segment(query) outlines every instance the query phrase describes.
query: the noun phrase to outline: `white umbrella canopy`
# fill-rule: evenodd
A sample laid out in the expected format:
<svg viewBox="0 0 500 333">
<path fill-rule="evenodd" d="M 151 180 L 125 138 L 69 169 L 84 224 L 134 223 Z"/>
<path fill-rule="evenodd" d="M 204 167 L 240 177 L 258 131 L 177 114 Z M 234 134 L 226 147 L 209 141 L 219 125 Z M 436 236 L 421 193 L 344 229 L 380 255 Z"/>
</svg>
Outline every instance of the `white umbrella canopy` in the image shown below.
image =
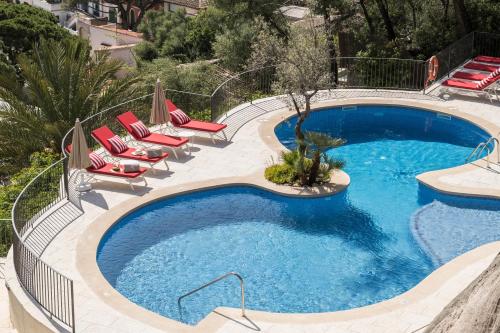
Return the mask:
<svg viewBox="0 0 500 333">
<path fill-rule="evenodd" d="M 162 87 L 159 79 L 157 79 L 153 99 L 151 114 L 150 119 L 150 123 L 155 124 L 165 124 L 171 121 L 170 115 L 166 107 L 165 102 L 165 98 L 164 91 Z"/>
<path fill-rule="evenodd" d="M 88 154 L 88 148 L 81 124 L 78 117 L 75 122 L 73 133 L 71 150 L 69 160 L 69 167 L 75 169 L 84 169 L 92 165 Z"/>
</svg>

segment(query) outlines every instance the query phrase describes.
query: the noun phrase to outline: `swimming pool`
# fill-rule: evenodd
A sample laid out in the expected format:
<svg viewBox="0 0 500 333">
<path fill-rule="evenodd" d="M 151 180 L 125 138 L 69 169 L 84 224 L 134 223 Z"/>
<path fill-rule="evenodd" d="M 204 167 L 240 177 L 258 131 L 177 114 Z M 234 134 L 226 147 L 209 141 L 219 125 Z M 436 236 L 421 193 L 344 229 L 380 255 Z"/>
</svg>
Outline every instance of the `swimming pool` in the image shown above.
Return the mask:
<svg viewBox="0 0 500 333">
<path fill-rule="evenodd" d="M 127 215 L 106 233 L 99 246 L 97 260 L 103 275 L 118 291 L 135 303 L 167 317 L 192 324 L 197 322 L 217 306 L 239 307 L 239 291 L 237 281 L 228 279 L 184 300 L 181 310 L 176 304 L 179 296 L 229 271 L 236 271 L 245 277 L 247 308 L 277 312 L 322 312 L 353 308 L 385 300 L 410 289 L 441 264 L 462 253 L 483 243 L 500 238 L 500 201 L 456 197 L 440 194 L 418 185 L 415 176 L 422 172 L 460 165 L 474 146 L 488 138 L 488 134 L 468 122 L 430 112 L 402 107 L 360 106 L 317 111 L 305 123 L 305 129 L 324 132 L 347 139 L 348 144 L 328 153 L 346 160 L 351 184 L 345 192 L 329 197 L 309 199 L 286 197 L 249 187 L 229 187 L 190 193 L 153 203 Z M 293 130 L 294 118 L 276 127 L 276 135 L 287 147 L 294 147 Z M 461 216 L 458 228 L 469 232 L 457 232 L 457 216 Z M 440 236 L 454 234 L 451 240 Z M 432 233 L 435 227 L 439 234 Z"/>
</svg>

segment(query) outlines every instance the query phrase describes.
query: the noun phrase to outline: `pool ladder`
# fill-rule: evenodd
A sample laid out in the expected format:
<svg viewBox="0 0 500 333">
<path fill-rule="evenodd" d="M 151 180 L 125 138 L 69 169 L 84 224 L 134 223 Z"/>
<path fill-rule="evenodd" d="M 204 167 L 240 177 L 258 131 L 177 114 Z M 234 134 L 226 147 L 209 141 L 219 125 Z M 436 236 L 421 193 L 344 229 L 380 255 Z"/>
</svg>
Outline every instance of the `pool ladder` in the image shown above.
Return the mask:
<svg viewBox="0 0 500 333">
<path fill-rule="evenodd" d="M 222 280 L 226 278 L 231 276 L 235 276 L 239 281 L 240 282 L 241 296 L 241 308 L 242 316 L 245 317 L 245 294 L 244 281 L 241 275 L 235 272 L 229 272 L 225 274 L 216 278 L 209 282 L 195 289 L 194 289 L 183 295 L 178 298 L 178 303 L 179 309 L 181 306 L 181 300 L 186 297 L 191 295 L 201 290 Z"/>
<path fill-rule="evenodd" d="M 467 157 L 466 162 L 470 162 L 473 159 L 479 159 L 484 151 L 486 150 L 487 154 L 486 159 L 488 169 L 490 166 L 490 157 L 489 157 L 491 153 L 490 144 L 496 144 L 497 150 L 497 162 L 495 163 L 500 163 L 500 144 L 499 140 L 495 137 L 491 137 L 485 142 L 481 142 L 483 143 L 478 144 L 471 154 Z M 500 137 L 500 132 L 499 135 Z"/>
</svg>

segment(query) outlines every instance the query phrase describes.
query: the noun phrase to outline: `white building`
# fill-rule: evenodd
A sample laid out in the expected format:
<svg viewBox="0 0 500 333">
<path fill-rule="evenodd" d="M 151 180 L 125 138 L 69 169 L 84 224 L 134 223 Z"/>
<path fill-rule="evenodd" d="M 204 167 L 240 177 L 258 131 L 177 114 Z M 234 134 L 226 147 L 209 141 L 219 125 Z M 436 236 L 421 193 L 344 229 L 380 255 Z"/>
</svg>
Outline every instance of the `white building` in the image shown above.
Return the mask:
<svg viewBox="0 0 500 333">
<path fill-rule="evenodd" d="M 71 18 L 72 12 L 65 9 L 62 4 L 62 0 L 20 0 L 20 3 L 25 3 L 35 7 L 41 8 L 45 10 L 50 12 L 56 16 L 59 22 L 62 26 L 66 26 L 66 21 Z"/>
</svg>

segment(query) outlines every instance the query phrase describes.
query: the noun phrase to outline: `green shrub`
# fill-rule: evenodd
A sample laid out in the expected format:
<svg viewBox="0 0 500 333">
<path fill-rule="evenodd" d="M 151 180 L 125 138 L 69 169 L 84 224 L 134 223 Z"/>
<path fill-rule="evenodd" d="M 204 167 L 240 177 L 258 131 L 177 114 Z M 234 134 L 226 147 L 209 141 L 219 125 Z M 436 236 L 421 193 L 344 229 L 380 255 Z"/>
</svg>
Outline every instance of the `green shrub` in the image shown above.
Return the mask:
<svg viewBox="0 0 500 333">
<path fill-rule="evenodd" d="M 265 169 L 265 178 L 270 181 L 276 184 L 293 184 L 296 179 L 296 175 L 295 171 L 292 167 L 287 164 L 276 164 L 269 167 Z"/>
</svg>

